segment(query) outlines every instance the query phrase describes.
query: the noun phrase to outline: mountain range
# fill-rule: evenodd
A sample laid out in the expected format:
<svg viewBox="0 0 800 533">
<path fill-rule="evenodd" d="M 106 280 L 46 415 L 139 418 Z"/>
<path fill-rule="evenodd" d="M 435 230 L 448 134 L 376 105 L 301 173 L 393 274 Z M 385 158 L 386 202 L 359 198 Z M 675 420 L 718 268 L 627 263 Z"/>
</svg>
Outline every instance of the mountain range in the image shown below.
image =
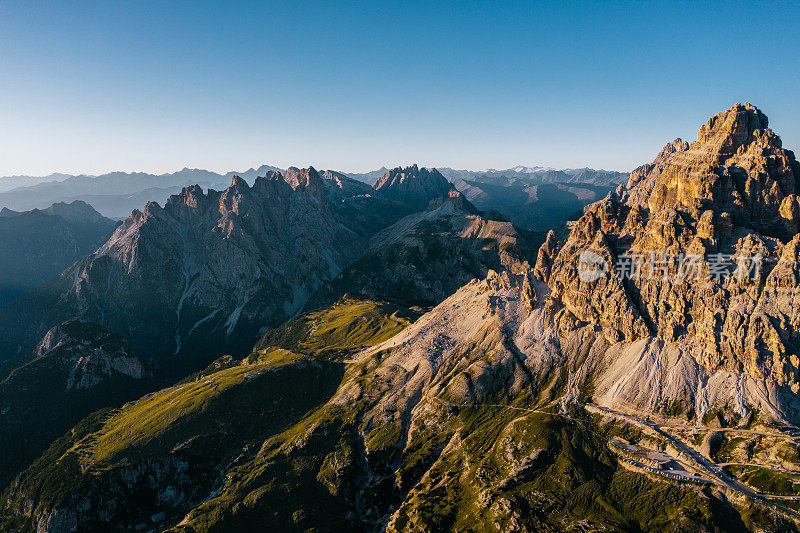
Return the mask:
<svg viewBox="0 0 800 533">
<path fill-rule="evenodd" d="M 81 201 L 89 204 L 106 217 L 123 221 L 135 209 L 140 209 L 148 202 L 164 203 L 171 195 L 179 194 L 184 186 L 198 185 L 205 189 L 225 190 L 235 174 L 252 186 L 257 176 L 263 176 L 269 171 L 283 172 L 280 168 L 267 165 L 241 172 L 233 171 L 221 174 L 205 170 L 184 168 L 178 172 L 163 174 L 113 172 L 96 176 L 81 175 L 54 174 L 44 177 L 16 176 L 0 177 L 0 207 L 18 211 L 47 208 L 54 203 Z M 449 181 L 482 179 L 507 185 L 510 176 L 536 184 L 547 183 L 585 183 L 603 186 L 616 185 L 619 181 L 621 173 L 594 170 L 590 169 L 568 170 L 537 169 L 476 172 L 444 169 L 440 171 Z M 376 171 L 360 174 L 335 172 L 341 176 L 363 182 L 370 186 L 390 171 L 386 167 Z"/>
<path fill-rule="evenodd" d="M 177 194 L 186 186 L 199 185 L 205 188 L 225 188 L 234 174 L 252 183 L 257 175 L 263 175 L 268 171 L 280 171 L 275 167 L 264 165 L 256 169 L 252 168 L 243 172 L 230 172 L 224 175 L 204 170 L 186 168 L 174 173 L 158 175 L 145 173 L 114 172 L 97 176 L 56 174 L 41 178 L 18 176 L 0 178 L 0 207 L 18 211 L 47 208 L 52 203 L 81 201 L 91 205 L 106 217 L 117 219 L 126 219 L 134 209 L 139 209 L 149 201 L 163 202 L 171 195 Z"/>
<path fill-rule="evenodd" d="M 0 384 L 0 405 L 9 453 L 0 472 L 7 485 L 0 500 L 0 529 L 12 531 L 151 530 L 181 532 L 273 530 L 298 531 L 797 531 L 800 527 L 800 400 L 800 318 L 796 287 L 800 276 L 800 164 L 770 127 L 766 116 L 751 104 L 738 104 L 707 120 L 692 143 L 677 139 L 628 176 L 584 169 L 570 173 L 537 168 L 470 175 L 413 166 L 386 170 L 371 186 L 339 172 L 292 168 L 259 172 L 251 183 L 236 175 L 222 192 L 195 186 L 132 213 L 97 250 L 0 310 L 0 355 L 11 370 Z M 515 223 L 536 201 L 570 192 L 583 200 L 553 208 L 549 232 L 530 231 Z M 509 215 L 488 209 L 489 200 L 519 209 Z"/>
</svg>

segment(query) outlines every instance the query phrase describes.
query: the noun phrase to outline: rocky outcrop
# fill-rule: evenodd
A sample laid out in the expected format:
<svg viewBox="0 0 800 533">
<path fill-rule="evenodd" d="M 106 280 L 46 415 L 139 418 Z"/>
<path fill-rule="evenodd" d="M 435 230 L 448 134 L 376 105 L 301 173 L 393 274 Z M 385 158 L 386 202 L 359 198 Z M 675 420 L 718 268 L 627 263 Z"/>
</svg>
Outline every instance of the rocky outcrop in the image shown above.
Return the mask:
<svg viewBox="0 0 800 533">
<path fill-rule="evenodd" d="M 447 197 L 455 187 L 435 169 L 419 168 L 416 164 L 406 168 L 398 167 L 391 170 L 375 182 L 374 189 L 380 196 L 406 204 L 414 211 L 421 211 L 427 208 L 430 201 L 443 197 Z"/>
<path fill-rule="evenodd" d="M 800 339 L 795 332 L 800 325 L 797 289 L 798 269 L 793 236 L 797 231 L 796 191 L 800 177 L 793 153 L 782 148 L 780 138 L 767 127 L 767 117 L 750 104 L 739 104 L 717 115 L 701 128 L 697 140 L 688 145 L 679 140 L 667 146 L 652 163 L 633 171 L 627 187 L 588 207 L 556 254 L 552 241 L 541 250 L 537 271 L 566 308 L 579 319 L 599 327 L 610 342 L 633 341 L 655 337 L 680 347 L 707 371 L 741 372 L 754 380 L 770 380 L 797 393 L 800 388 Z M 599 276 L 580 279 L 580 255 L 588 251 L 598 256 L 604 271 Z"/>
<path fill-rule="evenodd" d="M 66 382 L 66 390 L 89 389 L 116 374 L 134 379 L 143 379 L 148 373 L 139 359 L 130 356 L 128 348 L 120 338 L 104 328 L 76 320 L 71 320 L 49 330 L 36 348 L 34 362 L 44 358 L 59 359 L 58 364 L 69 366 L 69 376 Z"/>
</svg>

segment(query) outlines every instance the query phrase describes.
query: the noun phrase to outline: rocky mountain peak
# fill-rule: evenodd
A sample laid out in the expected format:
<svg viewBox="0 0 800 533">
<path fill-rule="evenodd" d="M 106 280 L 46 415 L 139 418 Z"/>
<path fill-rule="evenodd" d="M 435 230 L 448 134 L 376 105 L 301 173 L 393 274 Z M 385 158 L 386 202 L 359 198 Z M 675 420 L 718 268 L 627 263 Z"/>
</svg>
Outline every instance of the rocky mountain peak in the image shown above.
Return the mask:
<svg viewBox="0 0 800 533">
<path fill-rule="evenodd" d="M 697 140 L 688 145 L 679 139 L 667 145 L 652 163 L 634 170 L 627 186 L 589 207 L 574 225 L 565 241 L 551 236 L 540 251 L 537 272 L 568 310 L 579 319 L 601 327 L 609 342 L 634 341 L 655 336 L 692 354 L 699 365 L 711 370 L 741 371 L 754 379 L 770 379 L 796 393 L 800 388 L 800 339 L 795 332 L 800 326 L 798 293 L 770 288 L 796 287 L 800 272 L 797 262 L 797 240 L 792 238 L 800 228 L 800 202 L 797 195 L 798 166 L 793 153 L 782 148 L 780 138 L 768 128 L 767 117 L 751 104 L 739 104 L 713 117 L 700 129 Z M 602 274 L 580 277 L 581 254 L 589 251 L 591 260 L 604 266 Z M 683 257 L 697 257 L 696 271 L 687 271 Z"/>
<path fill-rule="evenodd" d="M 404 203 L 416 211 L 424 210 L 432 200 L 443 197 L 448 197 L 451 190 L 455 189 L 454 185 L 435 169 L 420 168 L 415 164 L 408 167 L 397 167 L 389 171 L 376 182 L 373 187 L 377 193 L 386 198 Z"/>
<path fill-rule="evenodd" d="M 164 206 L 164 209 L 168 210 L 173 216 L 180 216 L 179 213 L 187 208 L 194 210 L 204 210 L 210 202 L 211 190 L 207 195 L 199 185 L 192 185 L 183 188 L 179 194 L 170 196 Z M 243 186 L 247 187 L 246 182 Z"/>
<path fill-rule="evenodd" d="M 318 191 L 322 191 L 322 179 L 316 170 L 311 166 L 305 169 L 299 169 L 294 167 L 290 167 L 286 170 L 284 178 L 293 189 L 301 188 L 306 188 Z"/>
<path fill-rule="evenodd" d="M 712 152 L 718 154 L 722 157 L 733 155 L 741 147 L 751 142 L 753 134 L 758 131 L 768 129 L 768 119 L 759 109 L 748 103 L 743 104 L 739 103 L 728 110 L 721 112 L 710 118 L 706 124 L 702 126 L 698 134 L 697 141 Z M 777 143 L 780 149 L 780 142 L 778 138 Z"/>
<path fill-rule="evenodd" d="M 151 201 L 146 203 L 144 208 L 142 214 L 144 218 L 155 217 L 159 215 L 163 211 L 161 206 L 155 201 Z"/>
<path fill-rule="evenodd" d="M 245 189 L 245 190 L 249 189 L 249 185 L 247 183 L 244 179 L 237 175 L 233 175 L 232 178 L 231 183 L 231 187 L 235 187 Z"/>
<path fill-rule="evenodd" d="M 445 190 L 449 189 L 447 179 L 435 169 L 419 168 L 416 163 L 408 167 L 396 167 L 386 172 L 374 185 L 375 190 L 380 190 L 410 181 L 418 181 L 429 186 L 437 186 Z"/>
<path fill-rule="evenodd" d="M 647 204 L 651 212 L 667 209 L 678 209 L 696 214 L 711 207 L 720 212 L 724 211 L 732 213 L 740 224 L 757 226 L 773 234 L 780 225 L 779 210 L 784 199 L 795 194 L 797 187 L 797 162 L 793 153 L 782 148 L 781 139 L 767 127 L 767 117 L 751 104 L 737 104 L 727 111 L 715 115 L 699 131 L 697 141 L 691 143 L 688 148 L 662 153 L 646 171 L 653 185 Z M 647 182 L 640 178 L 635 181 Z"/>
<path fill-rule="evenodd" d="M 283 175 L 278 171 L 273 170 L 269 170 L 261 177 L 256 177 L 256 181 L 262 180 L 269 181 L 279 180 L 283 180 Z"/>
</svg>

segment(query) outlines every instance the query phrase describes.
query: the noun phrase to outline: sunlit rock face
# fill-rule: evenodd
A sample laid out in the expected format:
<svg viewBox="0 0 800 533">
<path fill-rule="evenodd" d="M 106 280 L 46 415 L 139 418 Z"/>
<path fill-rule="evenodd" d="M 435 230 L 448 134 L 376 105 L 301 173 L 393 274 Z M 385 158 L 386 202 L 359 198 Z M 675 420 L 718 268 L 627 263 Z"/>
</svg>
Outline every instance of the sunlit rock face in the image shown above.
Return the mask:
<svg viewBox="0 0 800 533">
<path fill-rule="evenodd" d="M 560 244 L 553 235 L 540 251 L 537 272 L 574 316 L 600 327 L 608 341 L 634 341 L 654 336 L 683 347 L 705 369 L 741 372 L 753 379 L 769 379 L 796 392 L 800 387 L 800 353 L 797 245 L 797 190 L 800 173 L 793 152 L 782 148 L 780 138 L 767 127 L 767 117 L 751 104 L 739 104 L 713 117 L 700 129 L 698 140 L 688 145 L 678 140 L 666 146 L 653 163 L 633 171 L 627 187 L 590 206 Z M 607 261 L 607 273 L 598 279 L 586 283 L 578 274 L 577 255 L 590 248 Z M 643 259 L 640 275 L 619 276 L 631 255 Z M 698 257 L 695 276 L 679 276 L 681 258 Z M 723 276 L 718 270 L 720 257 L 728 262 Z"/>
<path fill-rule="evenodd" d="M 761 111 L 749 104 L 737 104 L 729 110 L 715 115 L 699 131 L 697 140 L 689 145 L 688 149 L 675 152 L 656 181 L 648 202 L 651 212 L 673 209 L 703 210 L 707 206 L 730 212 L 739 223 L 760 225 L 767 229 L 775 222 L 784 199 L 795 194 L 797 162 L 792 151 L 783 149 L 780 138 L 768 128 L 768 119 Z"/>
</svg>

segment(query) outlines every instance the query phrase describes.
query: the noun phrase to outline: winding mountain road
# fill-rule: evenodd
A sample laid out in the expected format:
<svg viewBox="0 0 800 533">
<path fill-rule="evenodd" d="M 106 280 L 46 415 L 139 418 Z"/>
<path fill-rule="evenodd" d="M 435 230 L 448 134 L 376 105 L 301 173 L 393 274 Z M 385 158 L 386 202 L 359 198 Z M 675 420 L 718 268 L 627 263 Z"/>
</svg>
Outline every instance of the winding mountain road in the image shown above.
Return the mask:
<svg viewBox="0 0 800 533">
<path fill-rule="evenodd" d="M 800 513 L 777 503 L 769 498 L 792 499 L 800 499 L 800 497 L 786 497 L 761 493 L 733 478 L 723 471 L 722 465 L 715 463 L 701 454 L 691 446 L 687 444 L 680 438 L 666 431 L 658 424 L 651 420 L 645 420 L 632 415 L 594 404 L 588 402 L 585 407 L 587 411 L 610 417 L 625 419 L 640 427 L 655 433 L 665 438 L 680 452 L 691 460 L 699 470 L 710 476 L 715 483 L 729 489 L 777 508 L 784 512 L 789 514 L 796 518 L 800 518 Z"/>
</svg>

